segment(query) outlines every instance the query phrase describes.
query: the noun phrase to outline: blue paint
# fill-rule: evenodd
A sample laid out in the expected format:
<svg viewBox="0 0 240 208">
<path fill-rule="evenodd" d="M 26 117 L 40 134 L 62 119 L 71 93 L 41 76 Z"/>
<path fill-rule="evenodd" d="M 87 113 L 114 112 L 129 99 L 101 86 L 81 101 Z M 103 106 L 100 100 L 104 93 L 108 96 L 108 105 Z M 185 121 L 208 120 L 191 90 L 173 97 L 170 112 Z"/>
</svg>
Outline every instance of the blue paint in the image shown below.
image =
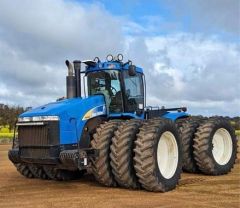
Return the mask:
<svg viewBox="0 0 240 208">
<path fill-rule="evenodd" d="M 165 118 L 170 119 L 174 121 L 180 118 L 188 117 L 189 115 L 187 113 L 183 112 L 168 112 L 161 117 Z"/>
<path fill-rule="evenodd" d="M 60 144 L 68 144 L 77 143 L 80 137 L 85 124 L 86 124 L 87 120 L 82 120 L 85 113 L 99 105 L 99 110 L 103 110 L 101 106 L 105 105 L 104 97 L 101 95 L 97 95 L 86 98 L 82 99 L 83 98 L 78 98 L 68 99 L 57 102 L 50 103 L 26 112 L 20 115 L 19 117 L 23 117 L 44 116 L 58 116 L 60 119 Z"/>
<path fill-rule="evenodd" d="M 101 62 L 96 64 L 98 65 L 94 66 L 86 66 L 85 70 L 86 72 L 86 74 L 90 72 L 105 70 L 117 70 L 119 71 L 124 70 L 128 70 L 129 68 L 129 64 L 125 64 L 124 66 L 120 63 L 116 61 L 112 61 L 110 62 Z M 143 69 L 139 67 L 136 67 L 136 71 L 140 73 L 143 73 Z"/>
<path fill-rule="evenodd" d="M 128 118 L 143 119 L 144 119 L 144 114 L 140 115 L 138 115 L 135 113 L 110 113 L 109 116 L 111 118 L 122 118 L 123 117 Z"/>
</svg>

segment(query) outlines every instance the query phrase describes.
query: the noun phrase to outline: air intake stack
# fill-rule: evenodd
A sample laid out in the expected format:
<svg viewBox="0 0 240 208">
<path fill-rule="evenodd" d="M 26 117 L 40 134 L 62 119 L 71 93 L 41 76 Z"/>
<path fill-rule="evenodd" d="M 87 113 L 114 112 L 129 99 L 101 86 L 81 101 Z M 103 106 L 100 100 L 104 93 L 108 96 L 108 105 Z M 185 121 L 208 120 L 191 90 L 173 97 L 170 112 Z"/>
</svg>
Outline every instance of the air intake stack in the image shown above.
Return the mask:
<svg viewBox="0 0 240 208">
<path fill-rule="evenodd" d="M 73 67 L 71 63 L 67 60 L 65 62 L 68 68 L 68 75 L 66 77 L 66 91 L 67 97 L 68 99 L 73 98 L 77 97 L 76 96 L 76 77 L 74 75 L 73 71 Z"/>
</svg>

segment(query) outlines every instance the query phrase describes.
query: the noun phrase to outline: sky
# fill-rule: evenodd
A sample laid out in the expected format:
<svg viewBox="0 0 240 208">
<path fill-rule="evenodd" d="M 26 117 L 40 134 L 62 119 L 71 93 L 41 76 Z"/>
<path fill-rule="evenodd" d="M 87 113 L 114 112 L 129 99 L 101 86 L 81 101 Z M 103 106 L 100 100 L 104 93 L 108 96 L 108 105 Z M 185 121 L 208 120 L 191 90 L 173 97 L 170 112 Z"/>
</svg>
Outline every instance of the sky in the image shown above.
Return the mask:
<svg viewBox="0 0 240 208">
<path fill-rule="evenodd" d="M 116 55 L 121 52 L 126 60 L 131 59 L 134 64 L 143 68 L 146 77 L 147 87 L 147 104 L 154 106 L 176 107 L 187 106 L 189 113 L 197 115 L 201 114 L 206 115 L 240 116 L 240 0 L 150 0 L 124 0 L 120 1 L 102 0 L 40 0 L 36 1 L 26 0 L 16 1 L 0 0 L 0 103 L 12 105 L 29 106 L 35 107 L 55 100 L 65 95 L 65 78 L 67 71 L 64 63 L 66 59 L 73 60 L 93 59 L 96 55 L 104 61 L 107 54 Z"/>
</svg>

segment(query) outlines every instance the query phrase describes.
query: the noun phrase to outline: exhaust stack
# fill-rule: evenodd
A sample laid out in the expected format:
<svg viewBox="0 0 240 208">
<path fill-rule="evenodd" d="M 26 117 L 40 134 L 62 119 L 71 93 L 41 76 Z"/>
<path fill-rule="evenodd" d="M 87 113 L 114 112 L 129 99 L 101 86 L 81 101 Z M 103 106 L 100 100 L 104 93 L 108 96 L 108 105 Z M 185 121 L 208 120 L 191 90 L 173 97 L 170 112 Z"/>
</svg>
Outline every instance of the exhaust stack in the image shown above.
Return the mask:
<svg viewBox="0 0 240 208">
<path fill-rule="evenodd" d="M 76 59 L 73 63 L 74 67 L 76 82 L 76 97 L 81 97 L 81 61 L 77 60 Z"/>
<path fill-rule="evenodd" d="M 76 96 L 76 79 L 73 72 L 73 67 L 71 63 L 67 60 L 65 61 L 67 68 L 68 66 L 68 75 L 66 77 L 66 89 L 67 99 L 71 98 L 75 98 Z"/>
</svg>

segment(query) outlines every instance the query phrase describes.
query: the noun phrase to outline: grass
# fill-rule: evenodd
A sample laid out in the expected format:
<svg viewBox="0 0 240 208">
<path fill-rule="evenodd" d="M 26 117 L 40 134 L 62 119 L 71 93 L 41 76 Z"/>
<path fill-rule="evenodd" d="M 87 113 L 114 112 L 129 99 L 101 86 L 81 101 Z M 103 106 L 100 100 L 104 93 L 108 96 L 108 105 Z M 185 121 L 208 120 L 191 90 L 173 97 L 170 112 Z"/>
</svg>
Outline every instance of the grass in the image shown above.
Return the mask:
<svg viewBox="0 0 240 208">
<path fill-rule="evenodd" d="M 11 143 L 13 138 L 14 133 L 0 133 L 0 144 L 2 144 Z"/>
<path fill-rule="evenodd" d="M 237 136 L 240 136 L 240 130 L 236 130 L 235 132 Z"/>
<path fill-rule="evenodd" d="M 0 133 L 0 139 L 3 138 L 13 138 L 14 133 Z"/>
</svg>

